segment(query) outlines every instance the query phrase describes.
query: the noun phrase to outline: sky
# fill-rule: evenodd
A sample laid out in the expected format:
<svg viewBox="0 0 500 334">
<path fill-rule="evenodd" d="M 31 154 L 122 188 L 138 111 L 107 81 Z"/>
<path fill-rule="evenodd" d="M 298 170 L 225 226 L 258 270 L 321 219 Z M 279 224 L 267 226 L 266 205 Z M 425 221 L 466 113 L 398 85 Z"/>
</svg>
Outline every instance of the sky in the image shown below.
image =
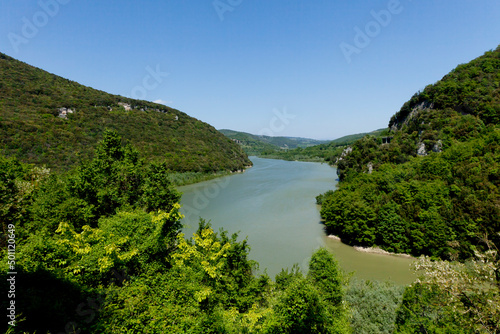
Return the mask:
<svg viewBox="0 0 500 334">
<path fill-rule="evenodd" d="M 414 93 L 439 80 L 459 64 L 467 62 L 500 45 L 500 0 L 243 0 L 0 0 L 0 52 L 50 72 L 91 87 L 111 93 L 165 104 L 212 125 L 218 129 L 229 129 L 265 135 L 333 139 L 350 134 L 370 131 L 386 127 L 390 118 Z"/>
</svg>

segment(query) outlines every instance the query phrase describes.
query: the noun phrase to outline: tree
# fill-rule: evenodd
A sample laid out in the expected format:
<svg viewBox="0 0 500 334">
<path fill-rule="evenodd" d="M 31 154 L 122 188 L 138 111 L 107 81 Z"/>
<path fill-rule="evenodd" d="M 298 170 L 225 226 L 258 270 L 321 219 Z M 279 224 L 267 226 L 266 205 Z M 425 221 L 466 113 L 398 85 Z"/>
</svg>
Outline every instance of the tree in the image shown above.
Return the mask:
<svg viewBox="0 0 500 334">
<path fill-rule="evenodd" d="M 441 261 L 432 261 L 427 257 L 421 257 L 415 265 L 416 270 L 422 273 L 417 283 L 406 290 L 402 305 L 398 312 L 397 321 L 397 333 L 412 333 L 411 328 L 418 328 L 422 331 L 436 331 L 468 333 L 498 333 L 500 329 L 500 295 L 499 270 L 500 258 L 496 249 L 489 243 L 491 249 L 484 253 L 476 252 L 475 257 L 465 263 Z"/>
<path fill-rule="evenodd" d="M 273 307 L 274 319 L 268 330 L 269 333 L 328 333 L 327 324 L 328 316 L 326 306 L 320 297 L 319 292 L 307 281 L 302 279 L 296 281 L 289 286 L 279 298 L 277 304 Z"/>
<path fill-rule="evenodd" d="M 144 175 L 144 179 L 142 185 L 142 191 L 141 202 L 147 211 L 164 210 L 170 210 L 173 204 L 179 202 L 181 196 L 173 187 L 170 181 L 169 170 L 166 163 L 158 163 L 152 162 L 147 168 Z"/>
<path fill-rule="evenodd" d="M 143 163 L 138 158 L 138 152 L 129 145 L 124 147 L 121 144 L 121 139 L 117 132 L 110 130 L 106 130 L 103 139 L 96 149 L 96 153 L 94 158 L 90 163 L 86 163 L 79 167 L 75 175 L 70 178 L 68 182 L 68 188 L 70 195 L 82 199 L 92 208 L 97 219 L 102 216 L 110 215 L 114 214 L 117 208 L 126 205 L 133 205 L 138 202 L 140 197 L 141 185 L 143 183 L 141 170 Z"/>
<path fill-rule="evenodd" d="M 77 232 L 71 224 L 66 222 L 61 222 L 55 236 L 48 243 L 42 235 L 35 235 L 30 238 L 20 252 L 20 265 L 30 271 L 42 268 L 51 272 L 62 274 L 65 278 L 76 281 L 85 286 L 106 286 L 115 281 L 115 277 L 117 272 L 133 275 L 150 270 L 154 271 L 161 267 L 166 268 L 167 264 L 166 259 L 173 250 L 174 241 L 180 229 L 180 218 L 179 207 L 178 203 L 170 212 L 145 213 L 139 210 L 132 212 L 123 211 L 114 216 L 103 219 L 99 222 L 99 227 L 93 228 L 87 225 L 83 227 L 81 232 Z"/>
<path fill-rule="evenodd" d="M 342 276 L 339 265 L 334 259 L 332 255 L 325 248 L 321 248 L 313 254 L 309 263 L 309 268 L 308 277 L 322 294 L 322 298 L 333 306 L 337 307 L 341 304 L 343 297 L 343 291 L 342 284 L 343 286 Z"/>
<path fill-rule="evenodd" d="M 384 282 L 356 280 L 352 280 L 350 283 L 346 293 L 345 300 L 349 304 L 350 312 L 350 323 L 353 333 L 360 334 L 393 334 L 395 329 L 396 311 L 401 303 L 405 287 L 396 285 L 388 281 Z"/>
</svg>

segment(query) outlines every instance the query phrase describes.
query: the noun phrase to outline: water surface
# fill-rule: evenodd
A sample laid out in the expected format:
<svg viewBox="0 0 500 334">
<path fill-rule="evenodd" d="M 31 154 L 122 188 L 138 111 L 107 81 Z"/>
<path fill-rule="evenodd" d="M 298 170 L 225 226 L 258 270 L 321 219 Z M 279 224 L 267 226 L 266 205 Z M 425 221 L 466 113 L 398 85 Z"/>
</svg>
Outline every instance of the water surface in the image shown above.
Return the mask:
<svg viewBox="0 0 500 334">
<path fill-rule="evenodd" d="M 409 284 L 414 278 L 409 268 L 412 259 L 359 252 L 348 246 L 327 237 L 320 219 L 319 209 L 314 200 L 318 194 L 336 188 L 336 170 L 327 164 L 276 160 L 251 157 L 254 166 L 243 173 L 179 188 L 183 192 L 181 212 L 186 216 L 182 222 L 186 225 L 184 232 L 190 237 L 198 225 L 199 216 L 209 221 L 217 232 L 221 227 L 231 233 L 239 232 L 240 239 L 247 237 L 251 248 L 250 257 L 260 263 L 260 272 L 266 270 L 272 278 L 283 268 L 290 267 L 296 262 L 306 271 L 309 259 L 314 250 L 322 246 L 333 252 L 343 269 L 362 279 L 392 280 L 398 283 Z"/>
</svg>

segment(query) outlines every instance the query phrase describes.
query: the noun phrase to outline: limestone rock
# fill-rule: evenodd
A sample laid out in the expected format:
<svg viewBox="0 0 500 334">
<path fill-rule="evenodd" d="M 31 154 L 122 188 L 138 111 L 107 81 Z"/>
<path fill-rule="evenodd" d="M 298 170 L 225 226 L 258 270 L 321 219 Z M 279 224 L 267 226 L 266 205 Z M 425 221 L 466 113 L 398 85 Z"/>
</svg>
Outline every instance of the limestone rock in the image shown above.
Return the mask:
<svg viewBox="0 0 500 334">
<path fill-rule="evenodd" d="M 131 111 L 132 109 L 131 105 L 126 103 L 120 102 L 117 104 L 121 106 L 127 111 Z"/>
<path fill-rule="evenodd" d="M 367 164 L 368 170 L 368 174 L 372 174 L 373 170 L 373 164 L 374 163 L 370 162 Z"/>
<path fill-rule="evenodd" d="M 432 150 L 434 150 L 432 151 L 438 153 L 442 152 L 442 149 L 443 145 L 441 140 L 438 140 L 434 145 Z"/>
<path fill-rule="evenodd" d="M 70 114 L 74 113 L 74 111 L 73 110 L 69 108 L 64 108 L 58 108 L 58 117 L 62 118 L 67 119 L 67 115 Z"/>
<path fill-rule="evenodd" d="M 420 143 L 418 148 L 417 150 L 417 154 L 420 156 L 426 156 L 427 154 L 426 148 L 424 143 Z"/>
</svg>

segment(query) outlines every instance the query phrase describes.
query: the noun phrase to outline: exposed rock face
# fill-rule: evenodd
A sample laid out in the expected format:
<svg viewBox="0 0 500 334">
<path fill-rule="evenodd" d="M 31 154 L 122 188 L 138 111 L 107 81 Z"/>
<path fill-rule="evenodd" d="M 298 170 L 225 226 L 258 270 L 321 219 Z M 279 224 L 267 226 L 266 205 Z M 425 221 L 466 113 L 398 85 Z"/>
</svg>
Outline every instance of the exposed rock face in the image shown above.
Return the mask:
<svg viewBox="0 0 500 334">
<path fill-rule="evenodd" d="M 424 101 L 414 107 L 412 111 L 418 111 L 428 109 L 433 109 L 435 104 L 428 101 Z"/>
<path fill-rule="evenodd" d="M 339 159 L 340 160 L 341 160 L 346 156 L 351 153 L 353 149 L 351 148 L 353 147 L 347 147 L 342 153 Z"/>
<path fill-rule="evenodd" d="M 58 117 L 62 118 L 67 119 L 67 115 L 70 114 L 74 113 L 74 111 L 72 109 L 68 108 L 59 108 L 58 111 Z"/>
<path fill-rule="evenodd" d="M 438 153 L 442 152 L 442 142 L 443 141 L 439 140 L 434 144 L 432 151 Z"/>
<path fill-rule="evenodd" d="M 373 164 L 374 163 L 370 162 L 367 164 L 368 170 L 368 174 L 372 174 L 373 170 Z"/>
<path fill-rule="evenodd" d="M 432 103 L 428 101 L 424 101 L 419 104 L 413 107 L 411 112 L 405 118 L 401 120 L 397 120 L 391 127 L 391 131 L 396 131 L 402 127 L 403 125 L 408 124 L 411 120 L 419 115 L 423 110 L 432 109 L 434 108 L 434 103 Z"/>
<path fill-rule="evenodd" d="M 424 143 L 420 143 L 418 148 L 417 150 L 417 154 L 420 156 L 426 156 L 427 154 L 426 148 Z"/>
<path fill-rule="evenodd" d="M 126 111 L 137 110 L 144 111 L 148 111 L 148 109 L 149 108 L 136 105 L 133 106 L 129 104 L 123 102 L 119 102 L 118 105 L 122 106 Z M 151 110 L 162 113 L 167 113 L 167 110 L 156 108 Z"/>
<path fill-rule="evenodd" d="M 335 163 L 337 163 L 342 160 L 343 160 L 344 156 L 345 157 L 352 152 L 352 146 L 351 148 L 350 146 L 343 150 L 343 151 L 340 157 L 338 158 L 337 159 Z"/>
<path fill-rule="evenodd" d="M 131 105 L 126 103 L 120 102 L 118 104 L 123 107 L 126 111 L 131 111 L 132 109 Z"/>
</svg>

